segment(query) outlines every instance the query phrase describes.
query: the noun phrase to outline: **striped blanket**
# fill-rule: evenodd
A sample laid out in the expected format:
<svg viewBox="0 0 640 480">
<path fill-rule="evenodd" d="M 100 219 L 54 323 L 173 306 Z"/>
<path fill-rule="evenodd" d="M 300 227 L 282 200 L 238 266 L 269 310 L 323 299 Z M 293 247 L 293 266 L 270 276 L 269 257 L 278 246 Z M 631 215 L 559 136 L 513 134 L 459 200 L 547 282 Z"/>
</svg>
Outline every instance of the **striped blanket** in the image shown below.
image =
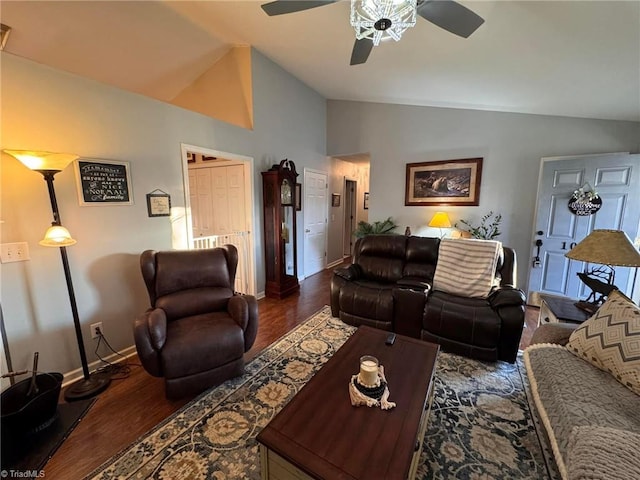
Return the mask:
<svg viewBox="0 0 640 480">
<path fill-rule="evenodd" d="M 438 258 L 433 283 L 433 289 L 461 296 L 486 298 L 497 283 L 495 275 L 496 266 L 502 247 L 501 242 L 490 240 L 464 239 L 444 239 L 440 243 Z"/>
</svg>

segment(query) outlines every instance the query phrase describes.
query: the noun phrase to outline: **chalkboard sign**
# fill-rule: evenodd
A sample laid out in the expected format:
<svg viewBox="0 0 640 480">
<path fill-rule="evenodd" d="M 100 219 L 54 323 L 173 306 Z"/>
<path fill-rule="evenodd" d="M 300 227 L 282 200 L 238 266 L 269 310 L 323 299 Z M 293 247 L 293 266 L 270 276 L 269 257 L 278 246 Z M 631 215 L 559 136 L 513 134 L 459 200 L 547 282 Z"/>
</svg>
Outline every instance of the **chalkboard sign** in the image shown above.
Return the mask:
<svg viewBox="0 0 640 480">
<path fill-rule="evenodd" d="M 133 201 L 131 193 L 131 183 L 129 162 L 94 160 L 77 160 L 76 176 L 78 187 L 78 192 L 80 205 L 132 205 Z"/>
</svg>

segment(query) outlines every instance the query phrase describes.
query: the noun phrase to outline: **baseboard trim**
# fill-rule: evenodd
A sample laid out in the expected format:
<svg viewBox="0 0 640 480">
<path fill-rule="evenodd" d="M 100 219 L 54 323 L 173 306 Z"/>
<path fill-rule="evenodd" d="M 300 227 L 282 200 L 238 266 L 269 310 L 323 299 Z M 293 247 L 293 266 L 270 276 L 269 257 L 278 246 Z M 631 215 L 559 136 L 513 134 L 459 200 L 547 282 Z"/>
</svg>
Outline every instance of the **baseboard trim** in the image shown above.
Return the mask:
<svg viewBox="0 0 640 480">
<path fill-rule="evenodd" d="M 344 259 L 339 259 L 335 261 L 328 264 L 325 268 L 326 269 L 330 269 L 335 267 L 343 263 L 344 261 Z"/>
<path fill-rule="evenodd" d="M 118 354 L 114 353 L 104 358 L 111 363 L 120 363 L 137 354 L 135 344 L 117 352 Z M 62 386 L 63 388 L 75 382 L 83 377 L 83 372 L 81 368 L 68 372 L 63 375 L 63 382 Z M 97 368 L 103 365 L 103 361 L 97 360 L 90 363 L 88 366 L 91 373 L 95 372 Z"/>
</svg>

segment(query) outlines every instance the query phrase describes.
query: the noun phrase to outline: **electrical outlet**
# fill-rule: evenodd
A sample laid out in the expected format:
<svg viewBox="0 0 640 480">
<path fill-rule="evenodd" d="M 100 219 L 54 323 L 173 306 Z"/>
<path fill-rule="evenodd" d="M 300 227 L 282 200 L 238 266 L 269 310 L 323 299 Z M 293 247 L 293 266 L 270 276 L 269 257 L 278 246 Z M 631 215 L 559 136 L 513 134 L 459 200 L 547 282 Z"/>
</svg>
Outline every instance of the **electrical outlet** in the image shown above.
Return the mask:
<svg viewBox="0 0 640 480">
<path fill-rule="evenodd" d="M 14 243 L 5 243 L 0 246 L 0 262 L 5 263 L 18 262 L 30 260 L 29 253 L 28 243 L 24 242 L 18 242 Z"/>
<path fill-rule="evenodd" d="M 92 339 L 96 339 L 100 337 L 102 335 L 104 335 L 103 326 L 102 327 L 102 322 L 96 322 L 98 323 L 91 324 L 90 327 L 91 333 L 91 337 Z"/>
</svg>

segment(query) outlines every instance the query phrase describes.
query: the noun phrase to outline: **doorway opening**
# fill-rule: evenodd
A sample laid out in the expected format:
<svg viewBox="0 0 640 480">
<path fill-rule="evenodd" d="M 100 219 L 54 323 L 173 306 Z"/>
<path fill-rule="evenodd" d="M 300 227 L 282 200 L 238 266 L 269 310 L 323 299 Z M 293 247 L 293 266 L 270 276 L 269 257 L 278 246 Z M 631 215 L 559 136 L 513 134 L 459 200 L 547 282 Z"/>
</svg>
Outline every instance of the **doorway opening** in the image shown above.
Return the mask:
<svg viewBox="0 0 640 480">
<path fill-rule="evenodd" d="M 227 244 L 233 244 L 238 251 L 238 265 L 235 283 L 235 290 L 240 293 L 255 295 L 257 289 L 255 259 L 255 241 L 254 234 L 256 230 L 254 208 L 253 187 L 254 183 L 253 172 L 253 158 L 227 152 L 218 151 L 192 145 L 181 144 L 184 185 L 187 249 L 215 248 Z"/>
<path fill-rule="evenodd" d="M 353 179 L 349 179 L 345 177 L 345 185 L 344 189 L 345 195 L 344 223 L 343 236 L 343 258 L 349 257 L 352 255 L 354 242 L 354 238 L 353 234 L 356 228 L 357 210 L 357 181 Z"/>
</svg>

